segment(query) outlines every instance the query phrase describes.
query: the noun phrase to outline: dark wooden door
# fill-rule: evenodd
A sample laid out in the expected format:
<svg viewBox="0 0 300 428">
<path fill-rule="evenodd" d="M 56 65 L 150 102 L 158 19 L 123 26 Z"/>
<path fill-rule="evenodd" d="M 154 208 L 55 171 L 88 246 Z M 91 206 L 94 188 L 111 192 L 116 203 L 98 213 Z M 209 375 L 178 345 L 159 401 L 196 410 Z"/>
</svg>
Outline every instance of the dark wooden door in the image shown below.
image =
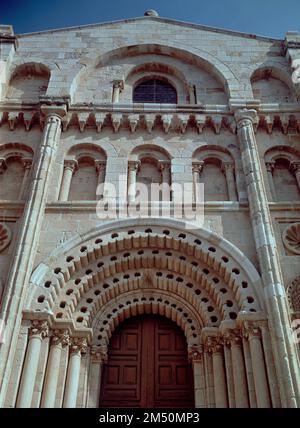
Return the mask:
<svg viewBox="0 0 300 428">
<path fill-rule="evenodd" d="M 103 368 L 100 404 L 101 407 L 140 407 L 149 408 L 166 407 L 171 408 L 194 407 L 194 393 L 192 369 L 187 357 L 187 344 L 184 334 L 176 324 L 163 317 L 152 315 L 145 315 L 128 319 L 115 331 L 111 339 L 109 347 L 108 362 Z"/>
</svg>

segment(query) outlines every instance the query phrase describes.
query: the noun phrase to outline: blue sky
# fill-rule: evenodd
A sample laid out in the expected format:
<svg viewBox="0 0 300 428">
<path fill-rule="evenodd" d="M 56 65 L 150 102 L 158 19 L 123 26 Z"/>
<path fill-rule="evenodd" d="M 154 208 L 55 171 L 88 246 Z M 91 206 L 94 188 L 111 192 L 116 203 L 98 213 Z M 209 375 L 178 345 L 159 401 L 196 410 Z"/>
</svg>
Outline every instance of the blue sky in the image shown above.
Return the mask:
<svg viewBox="0 0 300 428">
<path fill-rule="evenodd" d="M 4 24 L 12 24 L 17 34 L 36 31 L 108 21 L 140 16 L 148 9 L 156 9 L 160 16 L 211 26 L 278 38 L 284 38 L 285 31 L 294 30 L 300 31 L 300 0 L 2 0 L 0 12 L 0 22 Z"/>
</svg>

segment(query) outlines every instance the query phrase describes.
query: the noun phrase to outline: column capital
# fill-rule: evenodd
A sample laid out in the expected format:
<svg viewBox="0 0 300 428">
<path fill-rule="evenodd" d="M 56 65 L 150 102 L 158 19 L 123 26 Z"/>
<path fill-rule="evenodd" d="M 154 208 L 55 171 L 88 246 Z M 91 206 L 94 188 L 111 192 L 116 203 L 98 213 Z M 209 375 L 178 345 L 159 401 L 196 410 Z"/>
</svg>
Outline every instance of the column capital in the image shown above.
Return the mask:
<svg viewBox="0 0 300 428">
<path fill-rule="evenodd" d="M 193 162 L 192 165 L 192 172 L 198 172 L 200 174 L 202 172 L 204 165 L 205 162 L 203 161 L 196 161 L 198 162 Z"/>
<path fill-rule="evenodd" d="M 120 91 L 124 90 L 124 80 L 122 79 L 117 79 L 112 81 L 113 87 L 122 90 Z"/>
<path fill-rule="evenodd" d="M 7 168 L 6 160 L 4 158 L 0 158 L 0 174 L 4 174 L 3 173 Z"/>
<path fill-rule="evenodd" d="M 158 163 L 160 171 L 169 171 L 171 167 L 171 165 L 170 161 L 159 161 L 159 163 Z"/>
<path fill-rule="evenodd" d="M 267 171 L 273 173 L 275 166 L 275 161 L 269 161 L 265 163 Z"/>
<path fill-rule="evenodd" d="M 242 334 L 241 330 L 237 329 L 228 329 L 223 332 L 223 334 L 224 344 L 228 346 L 235 346 L 233 345 L 241 346 L 242 342 Z"/>
<path fill-rule="evenodd" d="M 98 347 L 92 347 L 91 351 L 90 353 L 92 362 L 101 364 L 106 363 L 107 363 L 108 359 L 108 351 L 107 346 L 100 346 Z"/>
<path fill-rule="evenodd" d="M 48 322 L 44 320 L 32 320 L 31 323 L 31 325 L 28 332 L 29 336 L 29 338 L 34 337 L 39 337 L 42 339 L 43 339 L 49 336 L 49 329 Z"/>
<path fill-rule="evenodd" d="M 198 361 L 202 361 L 204 352 L 204 348 L 203 345 L 193 345 L 189 347 L 188 352 L 188 357 L 190 361 L 194 362 Z"/>
<path fill-rule="evenodd" d="M 290 165 L 290 168 L 292 172 L 296 174 L 299 170 L 300 172 L 300 161 L 292 161 Z"/>
<path fill-rule="evenodd" d="M 235 164 L 232 162 L 223 162 L 222 164 L 222 168 L 224 172 L 229 171 L 230 171 L 234 172 L 235 168 Z"/>
<path fill-rule="evenodd" d="M 98 173 L 104 170 L 106 166 L 106 161 L 102 160 L 95 160 L 95 164 L 96 170 Z"/>
<path fill-rule="evenodd" d="M 32 166 L 33 160 L 29 158 L 24 158 L 20 160 L 22 161 L 21 162 L 22 164 L 24 169 L 26 170 L 31 168 Z"/>
<path fill-rule="evenodd" d="M 141 164 L 142 163 L 138 160 L 132 161 L 134 160 L 129 160 L 128 163 L 128 169 L 131 171 L 135 171 L 133 170 L 137 171 L 139 168 Z"/>
<path fill-rule="evenodd" d="M 70 337 L 69 331 L 68 330 L 64 330 L 56 329 L 52 331 L 51 340 L 51 345 L 56 345 L 61 344 L 63 348 L 64 347 L 69 346 L 71 342 Z"/>
<path fill-rule="evenodd" d="M 244 108 L 246 109 L 240 109 L 235 111 L 234 115 L 237 123 L 238 129 L 239 129 L 250 124 L 254 125 L 252 124 L 258 123 L 258 118 L 257 111 L 254 109 L 248 109 Z"/>
<path fill-rule="evenodd" d="M 76 160 L 70 159 L 71 160 L 66 159 L 65 161 L 64 159 L 64 170 L 66 169 L 70 169 L 73 173 L 74 171 L 77 167 L 78 166 L 78 162 Z"/>
<path fill-rule="evenodd" d="M 87 343 L 87 339 L 86 338 L 78 337 L 79 338 L 75 337 L 76 338 L 71 338 L 70 345 L 70 354 L 86 354 L 88 345 Z"/>
<path fill-rule="evenodd" d="M 212 354 L 218 353 L 222 353 L 223 349 L 223 338 L 222 338 L 219 336 L 209 336 L 211 337 L 207 337 L 206 344 L 207 350 Z"/>
<path fill-rule="evenodd" d="M 47 119 L 48 118 L 52 116 L 55 116 L 61 119 L 61 118 L 65 116 L 67 112 L 67 106 L 65 105 L 52 105 L 42 104 L 40 108 L 43 115 L 45 115 Z"/>
</svg>

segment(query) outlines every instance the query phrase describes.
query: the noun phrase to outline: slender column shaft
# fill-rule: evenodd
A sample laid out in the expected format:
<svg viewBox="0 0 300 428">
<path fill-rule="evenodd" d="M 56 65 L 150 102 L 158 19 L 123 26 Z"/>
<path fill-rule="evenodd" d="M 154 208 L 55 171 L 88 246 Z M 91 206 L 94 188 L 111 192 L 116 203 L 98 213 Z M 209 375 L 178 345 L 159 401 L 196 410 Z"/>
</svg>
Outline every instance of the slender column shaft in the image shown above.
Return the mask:
<svg viewBox="0 0 300 428">
<path fill-rule="evenodd" d="M 252 225 L 256 247 L 262 275 L 266 305 L 270 322 L 270 329 L 277 374 L 279 380 L 282 403 L 283 407 L 297 407 L 297 401 L 300 406 L 300 379 L 299 366 L 296 355 L 295 348 L 290 330 L 290 324 L 288 304 L 282 276 L 278 252 L 266 195 L 258 150 L 253 127 L 253 122 L 257 120 L 256 110 L 240 110 L 235 113 L 238 127 L 238 135 L 241 151 L 244 172 L 247 178 L 247 187 Z"/>
<path fill-rule="evenodd" d="M 279 408 L 281 407 L 279 390 L 273 356 L 271 343 L 270 336 L 267 324 L 267 321 L 261 324 L 262 340 L 267 370 L 269 383 L 270 387 L 270 391 L 272 403 L 273 408 Z"/>
<path fill-rule="evenodd" d="M 170 164 L 168 163 L 161 163 L 160 166 L 162 174 L 162 202 L 169 202 L 170 200 Z"/>
<path fill-rule="evenodd" d="M 200 195 L 198 190 L 198 186 L 200 178 L 201 173 L 203 169 L 204 162 L 196 162 L 198 163 L 194 163 L 192 168 L 193 176 L 193 202 L 196 203 L 200 203 Z"/>
<path fill-rule="evenodd" d="M 56 331 L 51 339 L 51 343 L 47 366 L 41 405 L 42 408 L 54 408 L 60 369 L 61 355 L 63 346 L 66 346 L 69 342 L 69 337 L 68 332 L 62 332 Z"/>
<path fill-rule="evenodd" d="M 268 387 L 268 383 L 266 373 L 263 351 L 260 337 L 258 329 L 249 332 L 249 339 L 251 356 L 253 368 L 254 381 L 258 407 L 261 408 L 270 408 L 271 406 Z"/>
<path fill-rule="evenodd" d="M 206 382 L 206 397 L 207 405 L 210 409 L 215 407 L 214 386 L 213 367 L 211 352 L 206 351 L 205 350 L 204 355 L 205 374 Z"/>
<path fill-rule="evenodd" d="M 300 162 L 293 162 L 292 165 L 292 171 L 294 172 L 298 187 L 299 193 L 300 191 Z"/>
<path fill-rule="evenodd" d="M 269 187 L 271 195 L 272 201 L 277 201 L 276 189 L 275 188 L 273 176 L 274 166 L 274 162 L 267 162 L 266 165 L 267 172 L 268 178 Z"/>
<path fill-rule="evenodd" d="M 87 408 L 98 408 L 99 406 L 101 387 L 102 368 L 104 363 L 107 362 L 107 346 L 102 346 L 104 347 L 96 348 L 91 350 L 90 358 L 90 362 L 91 366 L 89 376 L 88 385 Z"/>
<path fill-rule="evenodd" d="M 206 401 L 205 392 L 206 388 L 205 377 L 204 358 L 203 349 L 202 345 L 192 347 L 189 351 L 189 356 L 192 361 L 193 367 L 194 381 L 195 403 L 195 408 L 207 408 Z"/>
<path fill-rule="evenodd" d="M 27 188 L 28 182 L 28 180 L 32 164 L 32 160 L 30 159 L 24 159 L 23 161 L 24 173 L 22 182 L 19 194 L 19 199 L 22 200 L 25 198 L 25 193 Z"/>
<path fill-rule="evenodd" d="M 113 84 L 112 101 L 114 103 L 118 103 L 121 91 L 122 90 L 124 86 L 124 82 L 121 80 L 115 80 L 114 82 L 113 80 Z"/>
<path fill-rule="evenodd" d="M 20 385 L 16 406 L 18 408 L 30 408 L 34 389 L 36 376 L 38 367 L 42 341 L 44 337 L 46 337 L 48 333 L 48 328 L 47 323 L 38 321 L 34 321 L 32 326 L 29 331 L 29 339 L 23 369 Z"/>
<path fill-rule="evenodd" d="M 46 118 L 43 134 L 35 167 L 28 197 L 24 210 L 18 233 L 13 260 L 7 277 L 7 281 L 3 296 L 0 317 L 5 323 L 6 327 L 6 341 L 0 345 L 0 408 L 4 401 L 6 390 L 12 367 L 13 357 L 15 350 L 22 317 L 22 310 L 24 303 L 25 296 L 28 291 L 28 282 L 33 269 L 36 249 L 40 234 L 52 168 L 61 132 L 61 117 L 65 114 L 66 110 L 65 106 L 58 107 L 46 106 L 41 108 L 46 115 Z"/>
<path fill-rule="evenodd" d="M 59 198 L 60 201 L 67 201 L 69 196 L 70 188 L 72 179 L 77 163 L 76 161 L 65 161 L 64 168 L 63 176 L 61 186 Z"/>
<path fill-rule="evenodd" d="M 238 201 L 237 196 L 235 179 L 234 172 L 234 165 L 230 163 L 225 163 L 224 166 L 225 175 L 226 179 L 228 192 L 229 200 L 232 201 Z"/>
<path fill-rule="evenodd" d="M 135 202 L 136 192 L 137 171 L 140 163 L 133 161 L 133 162 L 129 162 L 128 185 L 128 199 L 129 203 Z"/>
<path fill-rule="evenodd" d="M 81 353 L 86 352 L 86 339 L 74 339 L 70 348 L 70 353 L 67 374 L 63 404 L 63 408 L 75 408 L 77 399 L 79 381 L 81 364 Z"/>
<path fill-rule="evenodd" d="M 235 408 L 234 384 L 233 373 L 232 363 L 232 359 L 230 345 L 228 346 L 227 342 L 224 346 L 224 353 L 225 363 L 226 373 L 227 385 L 228 395 L 229 407 L 231 408 Z"/>
<path fill-rule="evenodd" d="M 253 374 L 252 360 L 251 357 L 249 343 L 247 339 L 248 338 L 243 337 L 243 348 L 244 352 L 245 364 L 247 380 L 249 396 L 250 407 L 253 408 L 257 408 L 257 403 L 255 389 Z"/>
<path fill-rule="evenodd" d="M 236 408 L 249 408 L 248 393 L 246 377 L 242 347 L 240 339 L 236 337 L 231 340 L 231 349 L 232 357 L 233 373 L 235 394 Z"/>
<path fill-rule="evenodd" d="M 226 381 L 224 366 L 222 347 L 222 345 L 216 345 L 213 350 L 212 358 L 213 360 L 214 387 L 215 391 L 215 402 L 217 408 L 227 408 L 228 406 L 227 392 Z"/>
</svg>

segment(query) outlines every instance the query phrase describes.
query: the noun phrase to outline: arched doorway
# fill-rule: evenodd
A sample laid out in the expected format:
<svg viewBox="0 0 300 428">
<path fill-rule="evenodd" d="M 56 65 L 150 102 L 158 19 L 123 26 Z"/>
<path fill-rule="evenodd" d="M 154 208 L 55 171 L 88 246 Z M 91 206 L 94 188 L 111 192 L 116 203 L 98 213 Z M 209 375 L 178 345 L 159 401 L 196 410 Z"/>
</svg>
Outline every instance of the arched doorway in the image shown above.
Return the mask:
<svg viewBox="0 0 300 428">
<path fill-rule="evenodd" d="M 110 341 L 108 357 L 108 361 L 103 370 L 100 403 L 100 407 L 130 407 L 159 408 L 166 407 L 170 408 L 189 407 L 194 407 L 194 391 L 192 367 L 188 360 L 186 339 L 181 329 L 173 322 L 164 317 L 157 315 L 145 315 L 127 319 L 116 329 Z"/>
</svg>

